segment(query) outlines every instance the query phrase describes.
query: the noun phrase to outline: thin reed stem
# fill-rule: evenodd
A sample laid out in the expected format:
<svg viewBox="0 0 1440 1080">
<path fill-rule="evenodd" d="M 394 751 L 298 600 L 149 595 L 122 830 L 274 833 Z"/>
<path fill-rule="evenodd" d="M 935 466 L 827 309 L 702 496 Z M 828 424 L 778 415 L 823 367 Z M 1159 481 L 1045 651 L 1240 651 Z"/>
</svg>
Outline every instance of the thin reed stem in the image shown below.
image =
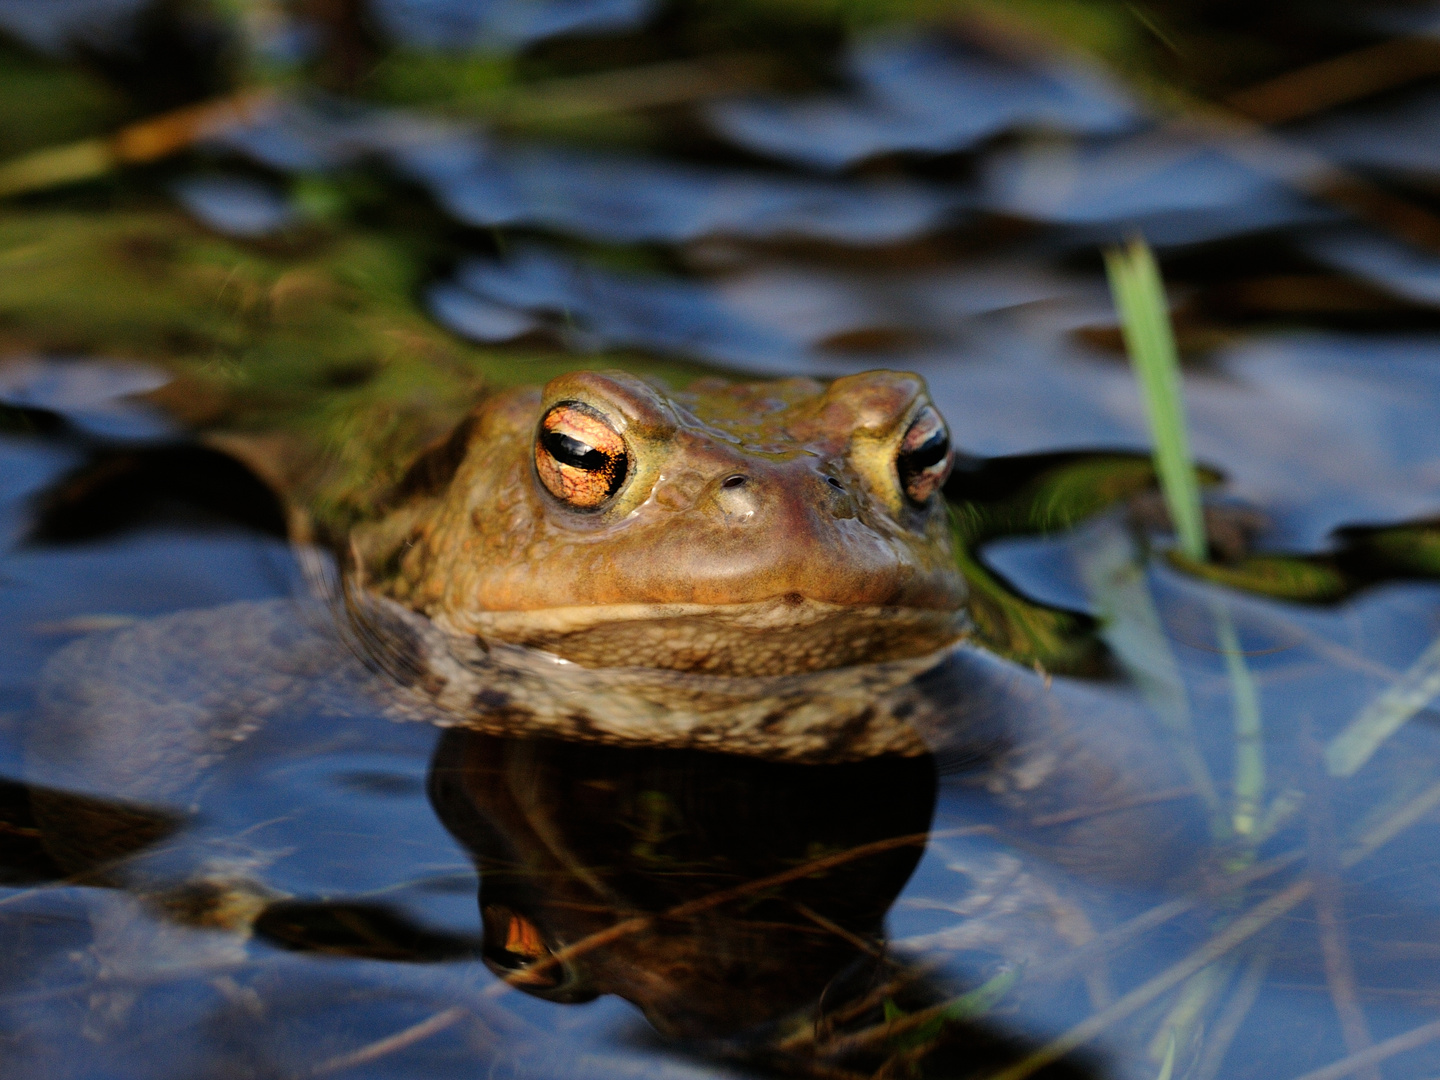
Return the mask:
<svg viewBox="0 0 1440 1080">
<path fill-rule="evenodd" d="M 1204 562 L 1208 554 L 1200 497 L 1184 410 L 1178 359 L 1163 286 L 1153 255 L 1144 240 L 1136 236 L 1124 246 L 1105 250 L 1104 257 L 1114 299 L 1121 318 L 1122 333 L 1135 375 L 1142 391 L 1152 431 L 1156 471 L 1181 551 L 1193 561 Z"/>
</svg>

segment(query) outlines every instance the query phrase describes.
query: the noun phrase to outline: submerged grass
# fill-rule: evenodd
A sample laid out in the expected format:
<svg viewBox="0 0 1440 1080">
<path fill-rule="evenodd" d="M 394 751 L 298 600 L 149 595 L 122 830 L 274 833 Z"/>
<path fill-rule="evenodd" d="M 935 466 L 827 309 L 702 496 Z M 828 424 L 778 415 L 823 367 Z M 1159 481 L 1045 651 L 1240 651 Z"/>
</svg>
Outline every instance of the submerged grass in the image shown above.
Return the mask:
<svg viewBox="0 0 1440 1080">
<path fill-rule="evenodd" d="M 990 1075 L 986 1080 L 1023 1080 L 1085 1045 L 1211 965 L 1222 960 L 1314 896 L 1316 879 L 1307 875 L 1239 914 L 1194 951 L 1155 976 L 1014 1064 Z M 1338 870 L 1350 870 L 1429 814 L 1440 802 L 1440 782 L 1435 783 L 1391 812 L 1371 828 L 1360 830 L 1338 857 Z M 1298 1080 L 1334 1080 L 1371 1063 L 1440 1036 L 1440 1020 L 1382 1043 Z M 1221 1020 L 1230 1020 L 1226 1014 L 1248 1010 L 1247 996 L 1256 992 L 1269 956 L 1269 944 L 1263 944 L 1252 956 L 1248 983 L 1243 980 L 1222 1013 Z M 1172 916 L 1182 901 L 1172 901 L 1156 909 L 1157 918 L 1145 920 L 1147 930 Z M 1295 851 L 1263 868 L 1267 875 L 1300 861 L 1303 852 Z M 1258 867 L 1235 876 L 1236 886 L 1258 880 Z"/>
<path fill-rule="evenodd" d="M 1167 995 L 1176 995 L 1148 1046 L 1161 1076 L 1184 1075 L 1206 1080 L 1218 1074 L 1231 1044 L 1260 993 L 1273 945 L 1252 940 L 1303 903 L 1314 903 L 1326 962 L 1327 982 L 1350 1056 L 1304 1079 L 1373 1073 L 1378 1061 L 1437 1037 L 1438 1024 L 1371 1046 L 1336 893 L 1338 876 L 1440 804 L 1440 783 L 1433 784 L 1343 851 L 1316 862 L 1329 844 L 1309 837 L 1310 872 L 1259 901 L 1245 899 L 1260 844 L 1305 801 L 1317 815 L 1324 790 L 1282 792 L 1266 810 L 1264 736 L 1260 698 L 1227 602 L 1215 595 L 1209 603 L 1230 686 L 1234 721 L 1232 794 L 1228 820 L 1217 822 L 1216 838 L 1228 842 L 1233 855 L 1224 865 L 1231 882 L 1226 913 L 1213 927 L 1210 941 L 999 1075 L 1004 1080 L 1018 1080 L 1061 1058 Z M 1106 252 L 1105 260 L 1126 344 L 1152 427 L 1155 469 L 1176 533 L 1175 563 L 1183 569 L 1204 570 L 1208 552 L 1199 486 L 1186 428 L 1177 356 L 1158 268 L 1143 239 Z M 1401 727 L 1440 693 L 1440 645 L 1432 645 L 1409 669 L 1366 706 L 1325 748 L 1323 770 L 1336 777 L 1350 777 Z M 1151 653 L 1171 655 L 1158 620 L 1149 626 Z"/>
<path fill-rule="evenodd" d="M 1325 756 L 1327 769 L 1332 776 L 1349 777 L 1359 770 L 1385 741 L 1440 694 L 1440 639 L 1436 640 L 1405 673 L 1364 708 L 1327 746 Z"/>
<path fill-rule="evenodd" d="M 1188 435 L 1178 358 L 1164 288 L 1154 257 L 1145 241 L 1137 236 L 1125 245 L 1105 251 L 1105 263 L 1128 354 L 1143 397 L 1152 433 L 1155 472 L 1174 528 L 1179 553 L 1191 564 L 1205 565 L 1209 554 L 1199 480 Z M 1265 772 L 1262 719 L 1258 692 L 1227 605 L 1217 597 L 1209 604 L 1231 689 L 1233 724 L 1233 767 L 1231 809 L 1226 821 L 1212 801 L 1212 828 L 1217 839 L 1231 838 L 1241 843 L 1235 870 L 1253 862 L 1264 798 Z M 1176 968 L 1152 984 L 1159 993 L 1180 984 L 1180 994 L 1150 1041 L 1149 1056 L 1160 1064 L 1162 1076 L 1169 1077 L 1176 1067 L 1176 1047 L 1192 1045 L 1192 1035 L 1208 1026 L 1207 1018 L 1232 980 L 1235 957 L 1218 953 L 1194 964 L 1188 975 L 1176 978 Z M 1193 742 L 1187 740 L 1181 752 L 1201 761 Z M 1243 918 L 1218 935 L 1222 939 L 1246 924 Z M 1157 647 L 1168 654 L 1162 631 L 1156 624 Z M 1127 996 L 1139 1002 L 1145 996 L 1138 990 Z"/>
<path fill-rule="evenodd" d="M 1224 655 L 1231 688 L 1234 723 L 1234 804 L 1231 825 L 1235 834 L 1243 838 L 1252 837 L 1257 831 L 1264 796 L 1265 770 L 1262 719 L 1258 691 L 1228 609 L 1223 603 L 1218 601 L 1211 604 L 1219 645 Z"/>
<path fill-rule="evenodd" d="M 1136 237 L 1123 246 L 1105 251 L 1105 262 L 1127 349 L 1145 404 L 1153 436 L 1155 469 L 1182 555 L 1194 563 L 1207 562 L 1208 550 L 1198 474 L 1191 449 L 1184 408 L 1179 363 L 1163 285 L 1154 257 L 1144 239 Z M 1235 744 L 1232 811 L 1229 827 L 1238 838 L 1250 837 L 1256 830 L 1264 795 L 1263 730 L 1258 692 L 1227 606 L 1217 600 L 1211 606 L 1219 647 L 1224 656 L 1232 692 Z"/>
</svg>

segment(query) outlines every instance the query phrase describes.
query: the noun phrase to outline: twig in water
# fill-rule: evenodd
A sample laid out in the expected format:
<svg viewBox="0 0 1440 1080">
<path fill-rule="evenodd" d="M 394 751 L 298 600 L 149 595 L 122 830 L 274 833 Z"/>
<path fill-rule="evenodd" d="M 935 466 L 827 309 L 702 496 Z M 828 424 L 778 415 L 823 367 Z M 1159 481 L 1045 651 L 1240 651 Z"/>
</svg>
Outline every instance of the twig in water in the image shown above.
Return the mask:
<svg viewBox="0 0 1440 1080">
<path fill-rule="evenodd" d="M 1325 638 L 1305 627 L 1285 625 L 1287 630 L 1294 634 L 1298 642 L 1307 646 L 1317 655 L 1349 670 L 1387 680 L 1399 679 L 1400 673 L 1381 663 Z"/>
<path fill-rule="evenodd" d="M 331 1058 L 312 1069 L 309 1076 L 323 1076 L 368 1063 L 413 1045 L 453 1025 L 466 1015 L 467 1011 L 463 1006 L 454 1006 L 387 1037 L 373 1042 L 352 1052 Z"/>
<path fill-rule="evenodd" d="M 733 95 L 764 85 L 776 66 L 758 53 L 735 53 L 685 61 L 671 61 L 537 82 L 500 92 L 491 100 L 470 100 L 471 104 L 501 123 L 518 124 L 586 119 L 596 116 L 697 101 L 707 98 Z"/>
<path fill-rule="evenodd" d="M 1440 43 L 1431 37 L 1404 35 L 1296 69 L 1228 95 L 1225 103 L 1256 120 L 1271 124 L 1291 121 L 1440 72 Z"/>
<path fill-rule="evenodd" d="M 1318 879 L 1314 904 L 1328 988 L 1338 1017 L 1346 1049 L 1352 1053 L 1359 1053 L 1373 1045 L 1369 1029 L 1360 1001 L 1345 929 L 1337 879 L 1331 874 Z M 1363 1080 L 1380 1080 L 1380 1072 L 1373 1065 L 1356 1070 Z"/>
<path fill-rule="evenodd" d="M 1287 88 L 1253 87 L 1232 96 L 1229 107 L 1189 97 L 1172 82 L 1166 89 L 1164 105 L 1173 118 L 1147 137 L 1158 145 L 1203 142 L 1270 178 L 1338 206 L 1405 242 L 1440 252 L 1440 216 L 1335 163 L 1309 147 L 1266 129 L 1257 119 L 1274 122 L 1325 107 L 1328 102 L 1306 97 L 1317 84 L 1334 93 L 1336 103 L 1374 92 L 1366 86 L 1382 89 L 1422 76 L 1432 61 L 1411 54 L 1408 47 L 1398 45 L 1394 53 L 1362 58 L 1359 66 L 1380 74 L 1378 78 L 1349 81 L 1343 66 L 1326 69 L 1325 62 L 1292 74 L 1306 84 L 1291 106 Z M 1032 28 L 1021 28 L 1014 19 L 1003 22 L 987 20 L 988 38 L 1021 53 L 1053 46 L 1053 37 Z M 1128 154 L 1144 153 L 1145 135 L 1126 144 Z"/>
<path fill-rule="evenodd" d="M 1348 869 L 1388 842 L 1401 832 L 1417 822 L 1440 803 L 1440 780 L 1425 789 L 1358 839 L 1355 846 L 1341 855 L 1340 863 L 1341 869 Z"/>
<path fill-rule="evenodd" d="M 172 111 L 129 125 L 108 138 L 94 138 L 67 145 L 40 150 L 0 164 L 0 198 L 43 189 L 62 184 L 95 179 L 125 165 L 159 160 L 236 125 L 250 122 L 272 107 L 277 99 L 269 89 L 251 88 L 217 99 Z"/>
<path fill-rule="evenodd" d="M 1019 978 L 1018 970 L 1007 968 L 981 985 L 959 996 L 893 1020 L 888 1020 L 850 1035 L 837 1038 L 822 1047 L 824 1057 L 832 1060 L 914 1032 L 933 1024 L 938 1026 L 944 1022 L 971 1019 L 985 1015 L 1009 992 Z"/>
<path fill-rule="evenodd" d="M 945 965 L 938 960 L 908 968 L 903 968 L 896 977 L 876 987 L 859 999 L 841 1006 L 823 1018 L 823 1023 L 829 1028 L 841 1025 L 860 1016 L 907 987 L 942 970 Z M 812 1024 L 778 1042 L 775 1048 L 782 1052 L 793 1052 L 804 1046 L 816 1043 L 820 1038 L 820 1030 Z"/>
<path fill-rule="evenodd" d="M 1031 979 L 1053 982 L 1069 977 L 1075 970 L 1099 957 L 1111 954 L 1130 941 L 1173 920 L 1197 907 L 1206 900 L 1228 895 L 1300 863 L 1304 853 L 1297 850 L 1247 867 L 1239 872 L 1227 876 L 1210 888 L 1160 904 L 1109 930 L 1044 968 L 1031 972 Z"/>
<path fill-rule="evenodd" d="M 856 948 L 876 958 L 883 959 L 885 954 L 882 946 L 873 940 L 868 940 L 854 933 L 804 904 L 799 902 L 791 902 L 794 909 L 820 927 L 850 944 Z"/>
<path fill-rule="evenodd" d="M 1075 970 L 1101 957 L 1107 956 L 1128 942 L 1179 917 L 1199 905 L 1203 899 L 1198 896 L 1178 898 L 1156 906 L 1098 936 L 1055 962 L 1035 972 L 1034 977 L 1049 982 L 1056 982 L 1071 976 Z"/>
<path fill-rule="evenodd" d="M 1181 961 L 1012 1066 L 992 1075 L 988 1080 L 1020 1080 L 1071 1053 L 1251 937 L 1311 897 L 1314 891 L 1314 882 L 1304 878 L 1251 909 Z M 1413 824 L 1440 803 L 1439 780 L 1358 839 L 1356 845 L 1340 855 L 1339 868 L 1350 869 Z M 1440 1021 L 1413 1032 L 1379 1044 L 1360 1055 L 1353 1055 L 1345 1072 L 1308 1075 L 1297 1080 L 1334 1080 L 1368 1064 L 1440 1036 Z M 1282 857 L 1234 876 L 1235 887 L 1268 874 L 1294 860 L 1290 857 Z M 1198 903 L 1198 899 L 1182 898 L 1153 910 L 1146 916 L 1171 918 Z M 1366 1057 L 1432 1027 L 1436 1030 L 1419 1041 L 1389 1050 L 1380 1057 Z M 1112 935 L 1106 935 L 1093 944 L 1100 945 Z"/>
<path fill-rule="evenodd" d="M 1364 1068 L 1375 1065 L 1391 1057 L 1419 1047 L 1440 1038 L 1440 1019 L 1378 1043 L 1368 1049 L 1357 1054 L 1352 1054 L 1332 1064 L 1295 1078 L 1295 1080 L 1341 1080 Z"/>
<path fill-rule="evenodd" d="M 1084 1045 L 1116 1023 L 1126 1018 L 1215 961 L 1308 899 L 1313 891 L 1313 883 L 1302 879 L 1269 898 L 1236 920 L 1184 959 L 1122 997 L 1107 1009 L 1095 1014 L 1015 1064 L 993 1075 L 989 1080 L 1022 1080 Z"/>
<path fill-rule="evenodd" d="M 955 836 L 994 833 L 993 826 L 979 825 L 933 833 L 925 832 L 888 838 L 812 860 L 788 870 L 754 880 L 677 905 L 663 912 L 636 915 L 582 938 L 527 967 L 520 973 L 503 978 L 486 989 L 485 996 L 490 997 L 505 993 L 520 978 L 531 979 L 553 968 L 632 934 L 641 932 L 662 921 L 687 918 L 744 897 L 797 880 L 852 861 L 906 846 L 925 846 L 930 840 Z"/>
<path fill-rule="evenodd" d="M 1049 827 L 1116 813 L 1139 807 L 1194 797 L 1198 794 L 1193 788 L 1186 786 L 1166 789 L 1097 807 L 1072 809 L 1033 817 L 1029 825 L 1034 828 Z"/>
</svg>

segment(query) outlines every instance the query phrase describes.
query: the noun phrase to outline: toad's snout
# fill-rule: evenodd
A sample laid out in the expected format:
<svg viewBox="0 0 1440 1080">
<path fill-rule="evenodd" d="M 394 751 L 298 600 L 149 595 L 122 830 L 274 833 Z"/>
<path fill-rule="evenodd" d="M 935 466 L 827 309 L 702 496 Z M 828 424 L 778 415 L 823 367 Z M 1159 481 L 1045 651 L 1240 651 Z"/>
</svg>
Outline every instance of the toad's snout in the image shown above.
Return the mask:
<svg viewBox="0 0 1440 1080">
<path fill-rule="evenodd" d="M 878 513 L 866 512 L 847 481 L 816 459 L 746 460 L 738 454 L 677 469 L 663 476 L 627 526 L 648 557 L 619 559 L 592 547 L 585 554 L 604 559 L 606 567 L 595 566 L 592 580 L 623 588 L 628 597 L 646 602 L 723 604 L 748 603 L 790 595 L 825 603 L 912 606 L 928 608 L 959 606 L 961 597 L 944 588 L 954 571 L 940 559 L 931 567 L 899 527 Z"/>
<path fill-rule="evenodd" d="M 788 508 L 783 504 L 788 501 L 801 504 L 806 510 L 817 510 L 820 514 L 840 519 L 851 519 L 857 517 L 857 503 L 843 482 L 837 478 L 807 470 L 799 476 L 770 475 L 774 470 L 750 467 L 727 473 L 712 484 L 708 495 L 710 504 L 726 524 L 738 526 L 759 524 L 769 517 L 784 518 L 793 516 L 794 507 Z"/>
</svg>

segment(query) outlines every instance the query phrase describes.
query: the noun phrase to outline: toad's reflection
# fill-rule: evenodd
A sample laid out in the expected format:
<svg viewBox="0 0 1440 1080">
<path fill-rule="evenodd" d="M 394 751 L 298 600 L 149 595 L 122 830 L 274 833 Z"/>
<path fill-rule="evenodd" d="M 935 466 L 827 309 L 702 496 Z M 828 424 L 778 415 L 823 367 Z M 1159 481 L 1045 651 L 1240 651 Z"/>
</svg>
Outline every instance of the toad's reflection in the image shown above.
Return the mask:
<svg viewBox="0 0 1440 1080">
<path fill-rule="evenodd" d="M 918 863 L 934 806 L 936 787 L 934 759 L 889 757 L 831 766 L 782 764 L 705 752 L 621 749 L 543 740 L 509 740 L 459 730 L 447 733 L 434 756 L 429 792 L 440 819 L 472 853 L 481 875 L 480 901 L 487 965 L 525 991 L 552 1000 L 575 1002 L 612 992 L 636 1004 L 663 1034 L 685 1037 L 727 1036 L 794 1014 L 870 971 L 880 951 L 884 915 Z M 766 887 L 761 880 L 825 859 L 815 873 Z M 839 863 L 825 856 L 871 844 L 880 849 Z M 733 898 L 708 904 L 724 890 Z"/>
</svg>

